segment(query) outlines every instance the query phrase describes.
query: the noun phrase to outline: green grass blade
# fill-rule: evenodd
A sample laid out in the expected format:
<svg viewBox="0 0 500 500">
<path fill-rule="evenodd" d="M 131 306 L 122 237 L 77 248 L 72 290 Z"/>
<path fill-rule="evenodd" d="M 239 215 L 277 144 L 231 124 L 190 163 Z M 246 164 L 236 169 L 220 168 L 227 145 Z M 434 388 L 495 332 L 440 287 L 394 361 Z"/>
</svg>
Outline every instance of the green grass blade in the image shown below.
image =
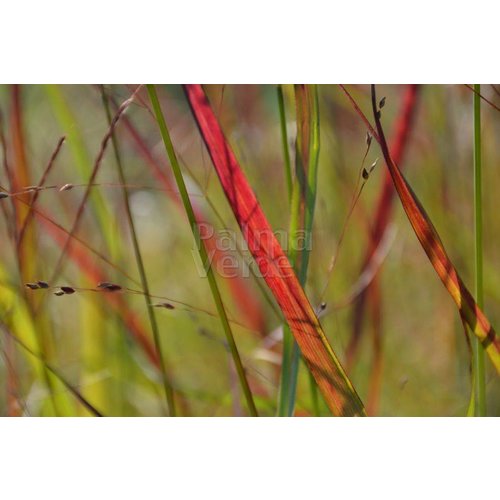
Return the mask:
<svg viewBox="0 0 500 500">
<path fill-rule="evenodd" d="M 482 309 L 484 304 L 483 297 L 483 250 L 482 207 L 482 171 L 481 148 L 481 119 L 480 96 L 480 84 L 474 85 L 473 104 L 474 140 L 474 194 L 475 260 L 475 294 L 478 306 Z M 474 379 L 476 395 L 475 400 L 475 416 L 486 416 L 485 361 L 485 354 L 483 346 L 476 336 L 473 340 L 474 354 Z"/>
<path fill-rule="evenodd" d="M 222 300 L 218 286 L 210 262 L 208 255 L 202 240 L 188 193 L 168 130 L 159 102 L 154 85 L 147 85 L 149 95 L 160 130 L 161 134 L 187 216 L 190 224 L 198 251 L 203 265 L 207 272 L 207 276 L 216 307 L 223 326 L 226 337 L 238 375 L 239 379 L 247 404 L 249 411 L 252 416 L 257 416 L 257 412 L 246 376 Z"/>
<path fill-rule="evenodd" d="M 162 349 L 161 340 L 155 311 L 151 304 L 150 295 L 150 289 L 141 252 L 133 218 L 131 210 L 128 190 L 126 186 L 127 182 L 122 164 L 121 155 L 114 131 L 111 137 L 120 183 L 123 185 L 122 189 L 125 211 L 130 231 L 137 265 L 144 294 L 145 301 L 154 341 L 159 360 L 161 375 L 169 416 L 176 416 L 174 393 L 173 389 L 168 377 L 166 365 Z M 108 100 L 105 92 L 102 88 L 101 93 L 109 125 L 111 125 L 112 117 Z"/>
<path fill-rule="evenodd" d="M 288 143 L 288 137 L 286 121 L 286 113 L 282 85 L 277 85 L 277 97 L 279 109 L 280 125 L 281 136 L 285 171 L 285 176 L 289 200 L 291 202 L 293 187 L 293 178 Z"/>
<path fill-rule="evenodd" d="M 291 214 L 289 230 L 289 259 L 297 273 L 300 284 L 304 288 L 307 278 L 307 271 L 308 267 L 317 187 L 317 175 L 320 144 L 320 129 L 317 86 L 309 86 L 305 88 L 297 86 L 296 90 L 297 112 L 297 136 L 296 173 L 291 202 Z M 292 335 L 289 327 L 285 324 L 284 331 L 282 362 L 282 368 L 278 401 L 278 416 L 292 416 L 294 412 L 299 364 L 300 360 L 300 351 L 297 344 Z M 304 231 L 303 249 L 298 253 L 297 240 L 300 230 Z M 312 393 L 316 392 L 316 384 L 312 380 L 310 385 Z M 317 401 L 317 394 L 312 394 L 313 401 Z"/>
</svg>

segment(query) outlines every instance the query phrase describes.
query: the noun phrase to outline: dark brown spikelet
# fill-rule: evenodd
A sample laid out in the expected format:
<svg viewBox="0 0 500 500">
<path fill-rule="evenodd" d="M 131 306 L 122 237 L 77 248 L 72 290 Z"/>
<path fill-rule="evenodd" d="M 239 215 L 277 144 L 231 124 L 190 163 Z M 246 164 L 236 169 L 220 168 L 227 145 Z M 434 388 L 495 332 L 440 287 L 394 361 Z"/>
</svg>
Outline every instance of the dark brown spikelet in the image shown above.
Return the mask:
<svg viewBox="0 0 500 500">
<path fill-rule="evenodd" d="M 364 168 L 363 167 L 362 176 L 364 180 L 367 180 L 369 178 L 369 174 L 367 170 Z"/>
<path fill-rule="evenodd" d="M 379 108 L 382 109 L 384 106 L 386 101 L 386 97 L 384 97 L 380 100 L 379 104 Z"/>
<path fill-rule="evenodd" d="M 54 292 L 54 295 L 59 296 L 61 296 L 65 294 L 65 292 L 61 290 L 57 290 L 59 291 Z"/>
<path fill-rule="evenodd" d="M 167 302 L 163 302 L 155 304 L 154 303 L 154 307 L 160 307 L 165 308 L 170 310 L 175 309 L 174 305 L 171 304 Z"/>
<path fill-rule="evenodd" d="M 36 283 L 26 283 L 25 286 L 30 289 L 35 290 L 40 288 L 40 286 Z"/>
<path fill-rule="evenodd" d="M 69 183 L 64 185 L 59 189 L 60 192 L 69 190 L 73 189 L 74 185 Z"/>
<path fill-rule="evenodd" d="M 99 284 L 98 282 L 97 288 L 103 289 L 103 290 L 112 292 L 121 290 L 123 288 L 119 285 L 118 285 L 108 282 L 100 282 Z"/>
<path fill-rule="evenodd" d="M 5 192 L 0 192 L 0 199 L 8 198 L 9 196 L 9 194 Z"/>
<path fill-rule="evenodd" d="M 63 293 L 66 294 L 71 294 L 75 293 L 75 289 L 71 287 L 67 286 L 61 286 L 60 288 Z"/>
<path fill-rule="evenodd" d="M 48 283 L 44 281 L 39 280 L 38 279 L 37 284 L 39 287 L 40 288 L 46 289 L 49 288 L 49 284 Z"/>
</svg>

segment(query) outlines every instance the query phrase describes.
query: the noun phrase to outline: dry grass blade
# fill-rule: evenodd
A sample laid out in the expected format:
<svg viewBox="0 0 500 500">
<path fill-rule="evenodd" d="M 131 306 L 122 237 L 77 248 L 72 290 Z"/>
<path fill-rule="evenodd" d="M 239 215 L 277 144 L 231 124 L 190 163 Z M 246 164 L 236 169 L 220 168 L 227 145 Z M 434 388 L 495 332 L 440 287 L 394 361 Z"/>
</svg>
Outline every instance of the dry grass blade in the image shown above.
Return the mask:
<svg viewBox="0 0 500 500">
<path fill-rule="evenodd" d="M 365 415 L 365 410 L 361 401 L 330 345 L 323 331 L 318 319 L 267 220 L 222 131 L 220 126 L 200 85 L 187 85 L 185 89 L 192 111 L 233 212 L 260 270 L 279 305 L 298 343 L 304 358 L 316 381 L 331 411 L 336 415 L 346 416 Z"/>
<path fill-rule="evenodd" d="M 377 106 L 375 87 L 372 85 L 372 107 L 376 125 L 376 132 L 356 103 L 350 98 L 354 105 L 356 110 L 380 145 L 387 165 L 406 214 L 422 246 L 438 275 L 458 307 L 461 316 L 481 342 L 497 371 L 500 375 L 500 341 L 490 323 L 463 282 L 448 256 L 441 240 L 428 215 L 390 155 L 381 122 L 380 110 Z"/>
</svg>

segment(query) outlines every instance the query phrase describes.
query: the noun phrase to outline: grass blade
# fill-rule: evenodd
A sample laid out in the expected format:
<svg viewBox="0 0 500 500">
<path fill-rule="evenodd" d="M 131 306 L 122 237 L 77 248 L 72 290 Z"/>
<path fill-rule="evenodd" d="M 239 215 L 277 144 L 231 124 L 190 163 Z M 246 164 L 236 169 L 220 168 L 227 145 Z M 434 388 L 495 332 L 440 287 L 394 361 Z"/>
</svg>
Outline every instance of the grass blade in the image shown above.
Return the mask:
<svg viewBox="0 0 500 500">
<path fill-rule="evenodd" d="M 475 247 L 475 291 L 478 307 L 483 308 L 483 249 L 482 238 L 482 172 L 481 149 L 481 116 L 480 85 L 474 85 L 473 108 L 474 142 L 474 193 Z M 485 356 L 483 347 L 476 336 L 473 341 L 474 353 L 474 373 L 475 391 L 476 395 L 475 400 L 476 405 L 475 412 L 475 416 L 486 416 L 486 408 Z"/>
<path fill-rule="evenodd" d="M 297 114 L 296 173 L 292 191 L 290 224 L 289 231 L 289 252 L 288 257 L 298 276 L 300 284 L 304 288 L 306 282 L 316 195 L 318 159 L 319 155 L 319 114 L 317 88 L 313 86 L 297 85 L 295 90 Z M 295 406 L 296 392 L 300 355 L 298 346 L 289 328 L 286 324 L 284 330 L 283 343 L 282 366 L 278 404 L 278 416 L 292 416 Z M 300 252 L 297 246 L 297 239 L 300 235 L 304 245 Z M 312 382 L 310 391 L 315 391 L 316 386 Z"/>
<path fill-rule="evenodd" d="M 288 143 L 288 139 L 284 98 L 282 85 L 277 85 L 277 96 L 279 111 L 281 136 L 285 171 L 285 176 L 289 200 L 291 201 L 293 185 L 293 180 L 290 157 Z"/>
<path fill-rule="evenodd" d="M 333 414 L 343 416 L 365 415 L 364 407 L 353 386 L 332 349 L 290 263 L 275 236 L 257 200 L 255 195 L 224 136 L 221 128 L 200 85 L 186 85 L 185 90 L 194 116 L 211 157 L 224 191 L 250 250 L 260 270 L 279 305 L 298 343 L 303 356 Z"/>
<path fill-rule="evenodd" d="M 396 193 L 390 173 L 387 169 L 384 174 L 383 184 L 379 195 L 374 218 L 373 228 L 368 248 L 359 275 L 363 275 L 372 266 L 377 250 L 380 246 L 388 228 L 392 210 L 394 197 Z M 419 89 L 419 85 L 408 85 L 403 98 L 402 108 L 395 127 L 396 131 L 391 146 L 394 162 L 400 167 L 404 166 L 403 160 L 408 147 L 409 139 L 416 112 Z M 380 273 L 377 270 L 372 282 L 359 294 L 355 300 L 353 311 L 353 329 L 346 352 L 346 366 L 349 371 L 354 362 L 358 351 L 363 330 L 362 326 L 367 301 L 372 297 L 376 297 L 381 300 L 380 294 L 370 294 L 370 288 L 380 286 L 376 281 Z"/>
<path fill-rule="evenodd" d="M 200 231 L 176 156 L 154 86 L 148 85 L 148 91 L 155 113 L 160 130 L 176 181 L 183 203 L 204 268 L 207 270 L 207 276 L 212 293 L 223 327 L 238 375 L 247 403 L 249 411 L 252 416 L 257 416 L 257 412 L 243 366 L 237 348 L 222 300 L 209 259 L 206 249 L 202 241 Z"/>
<path fill-rule="evenodd" d="M 112 117 L 107 97 L 105 91 L 101 87 L 101 94 L 111 132 L 111 140 L 116 162 L 120 182 L 123 186 L 122 191 L 125 211 L 130 230 L 134 252 L 139 272 L 149 319 L 159 361 L 161 375 L 169 416 L 176 416 L 174 393 L 167 372 L 165 360 L 162 351 L 161 340 L 155 311 L 150 301 L 150 291 L 147 277 L 131 210 L 128 191 L 126 187 L 127 182 L 122 164 L 120 152 L 114 131 L 111 127 L 112 123 Z"/>
<path fill-rule="evenodd" d="M 373 136 L 380 144 L 386 163 L 407 216 L 422 246 L 438 275 L 458 307 L 461 316 L 481 343 L 498 373 L 500 374 L 500 341 L 489 321 L 462 280 L 449 258 L 438 234 L 426 212 L 399 169 L 391 157 L 384 134 L 380 119 L 380 111 L 377 106 L 375 89 L 372 85 L 372 107 L 375 118 L 376 131 L 371 125 L 359 107 L 349 95 L 351 102 Z"/>
<path fill-rule="evenodd" d="M 247 323 L 254 329 L 262 333 L 265 329 L 265 313 L 259 300 L 252 294 L 250 289 L 241 275 L 235 274 L 224 277 L 230 287 L 232 295 L 236 298 L 237 306 Z M 176 193 L 170 195 L 179 209 L 184 210 L 182 201 L 176 192 L 175 183 L 171 176 L 170 172 L 164 170 L 151 151 L 144 139 L 129 118 L 125 115 L 121 117 L 123 127 L 129 135 L 137 151 L 144 159 L 154 177 L 164 186 L 167 193 Z M 203 239 L 208 245 L 207 250 L 212 257 L 214 265 L 221 263 L 227 254 L 226 250 L 218 248 L 214 237 L 207 237 Z M 191 200 L 196 220 L 201 227 L 211 226 L 210 219 L 203 206 L 195 200 Z M 117 110 L 118 104 L 110 97 Z M 210 201 L 207 197 L 207 202 L 211 205 Z"/>
</svg>

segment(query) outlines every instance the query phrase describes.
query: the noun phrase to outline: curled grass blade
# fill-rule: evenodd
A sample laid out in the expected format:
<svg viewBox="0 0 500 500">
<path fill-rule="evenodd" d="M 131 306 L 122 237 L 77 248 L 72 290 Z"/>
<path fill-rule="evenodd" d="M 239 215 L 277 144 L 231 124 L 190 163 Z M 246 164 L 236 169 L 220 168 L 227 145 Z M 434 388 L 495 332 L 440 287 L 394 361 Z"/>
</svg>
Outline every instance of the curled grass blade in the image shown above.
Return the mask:
<svg viewBox="0 0 500 500">
<path fill-rule="evenodd" d="M 185 85 L 185 91 L 198 127 L 208 150 L 226 196 L 251 252 L 267 284 L 271 290 L 281 309 L 301 350 L 302 354 L 322 393 L 328 406 L 334 415 L 345 416 L 366 415 L 361 401 L 330 345 L 324 333 L 317 317 L 303 290 L 291 265 L 275 236 L 251 188 L 226 139 L 201 86 L 197 85 Z"/>
</svg>

